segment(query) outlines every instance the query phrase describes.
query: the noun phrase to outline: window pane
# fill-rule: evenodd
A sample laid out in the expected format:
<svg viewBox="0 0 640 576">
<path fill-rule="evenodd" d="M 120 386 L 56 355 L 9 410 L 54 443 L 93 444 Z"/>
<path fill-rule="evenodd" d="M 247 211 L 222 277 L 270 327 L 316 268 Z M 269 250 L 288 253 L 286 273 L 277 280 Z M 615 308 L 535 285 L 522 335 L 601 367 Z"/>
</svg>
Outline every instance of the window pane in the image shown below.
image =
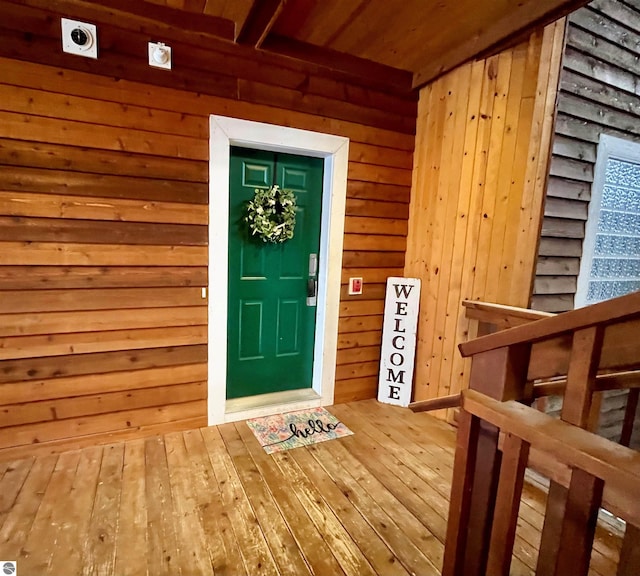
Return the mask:
<svg viewBox="0 0 640 576">
<path fill-rule="evenodd" d="M 633 188 L 640 191 L 640 164 L 612 158 L 608 158 L 605 180 L 605 184 L 613 184 L 618 186 Z"/>
<path fill-rule="evenodd" d="M 640 236 L 640 218 L 638 215 L 624 212 L 616 212 L 605 210 L 601 210 L 598 228 L 598 232 L 617 234 L 626 234 Z"/>
<path fill-rule="evenodd" d="M 594 256 L 633 256 L 640 257 L 640 238 L 611 235 L 598 234 L 596 237 Z"/>
<path fill-rule="evenodd" d="M 612 298 L 640 289 L 640 164 L 608 157 L 606 164 L 605 173 L 593 251 L 587 288 L 586 303 L 593 303 Z"/>
<path fill-rule="evenodd" d="M 591 276 L 596 279 L 603 278 L 640 278 L 640 259 L 636 260 L 627 259 L 603 258 L 594 258 L 592 264 Z"/>
<path fill-rule="evenodd" d="M 587 304 L 595 303 L 627 294 L 640 289 L 640 280 L 618 281 L 594 281 L 590 281 L 587 297 Z"/>
<path fill-rule="evenodd" d="M 636 214 L 640 214 L 640 194 L 632 188 L 608 184 L 604 186 L 601 207 L 601 209 L 614 210 L 626 212 L 630 212 Z"/>
</svg>

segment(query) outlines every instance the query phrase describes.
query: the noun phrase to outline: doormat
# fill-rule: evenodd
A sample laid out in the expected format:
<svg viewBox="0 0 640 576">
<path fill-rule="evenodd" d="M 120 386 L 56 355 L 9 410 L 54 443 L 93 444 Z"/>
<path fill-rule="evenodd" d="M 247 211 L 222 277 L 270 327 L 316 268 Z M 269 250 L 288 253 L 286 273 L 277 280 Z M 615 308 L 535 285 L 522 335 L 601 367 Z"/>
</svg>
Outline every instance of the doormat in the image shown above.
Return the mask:
<svg viewBox="0 0 640 576">
<path fill-rule="evenodd" d="M 346 426 L 324 408 L 317 408 L 251 419 L 246 422 L 260 443 L 268 454 L 339 438 L 353 434 Z"/>
</svg>

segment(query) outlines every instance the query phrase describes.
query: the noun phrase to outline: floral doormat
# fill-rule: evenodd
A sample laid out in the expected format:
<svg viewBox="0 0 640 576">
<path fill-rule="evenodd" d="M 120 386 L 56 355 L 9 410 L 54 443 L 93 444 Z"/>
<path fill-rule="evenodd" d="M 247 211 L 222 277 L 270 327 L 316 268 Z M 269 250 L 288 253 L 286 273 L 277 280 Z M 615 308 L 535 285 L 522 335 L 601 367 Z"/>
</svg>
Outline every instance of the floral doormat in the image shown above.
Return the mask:
<svg viewBox="0 0 640 576">
<path fill-rule="evenodd" d="M 323 408 L 317 408 L 251 419 L 246 422 L 260 443 L 268 454 L 347 436 L 354 433 L 349 429 L 334 416 Z"/>
</svg>

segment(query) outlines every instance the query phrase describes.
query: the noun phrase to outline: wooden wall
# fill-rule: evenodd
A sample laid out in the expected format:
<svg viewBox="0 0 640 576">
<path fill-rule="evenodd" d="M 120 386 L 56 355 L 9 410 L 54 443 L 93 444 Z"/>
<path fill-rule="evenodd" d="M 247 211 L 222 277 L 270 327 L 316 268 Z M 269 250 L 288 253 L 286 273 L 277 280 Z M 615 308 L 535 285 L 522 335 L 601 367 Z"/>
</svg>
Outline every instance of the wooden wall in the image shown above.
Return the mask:
<svg viewBox="0 0 640 576">
<path fill-rule="evenodd" d="M 207 310 L 200 288 L 207 285 L 208 115 L 219 114 L 342 135 L 351 138 L 343 279 L 336 391 L 336 402 L 375 396 L 385 277 L 403 272 L 417 97 L 408 90 L 375 89 L 375 82 L 262 54 L 178 29 L 162 28 L 163 36 L 148 22 L 120 21 L 96 5 L 63 16 L 89 19 L 99 25 L 101 59 L 94 61 L 60 53 L 59 15 L 50 12 L 46 1 L 0 2 L 0 456 L 14 456 L 40 448 L 47 450 L 206 424 Z M 147 40 L 170 39 L 175 54 L 173 72 L 150 70 L 145 62 Z M 348 276 L 364 277 L 364 296 L 357 298 L 345 295 Z M 56 7 L 74 4 L 60 0 Z"/>
<path fill-rule="evenodd" d="M 467 383 L 467 365 L 459 355 L 457 344 L 472 337 L 460 303 L 462 299 L 474 299 L 526 307 L 529 301 L 536 255 L 565 23 L 559 22 L 532 36 L 529 41 L 488 59 L 463 66 L 423 89 L 420 97 L 405 273 L 423 280 L 419 321 L 414 398 L 420 400 L 458 393 Z"/>
<path fill-rule="evenodd" d="M 596 0 L 568 17 L 567 43 L 563 63 L 558 103 L 558 113 L 535 283 L 532 308 L 559 313 L 573 308 L 592 184 L 600 134 L 608 134 L 629 140 L 640 141 L 640 4 L 611 0 Z"/>
</svg>

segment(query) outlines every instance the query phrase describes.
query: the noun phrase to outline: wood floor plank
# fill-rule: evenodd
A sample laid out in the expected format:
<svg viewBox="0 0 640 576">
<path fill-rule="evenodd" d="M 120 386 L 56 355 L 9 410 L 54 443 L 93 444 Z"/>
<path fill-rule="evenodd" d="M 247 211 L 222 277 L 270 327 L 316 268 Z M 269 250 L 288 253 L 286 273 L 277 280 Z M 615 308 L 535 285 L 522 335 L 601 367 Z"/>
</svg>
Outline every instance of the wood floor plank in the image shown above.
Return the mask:
<svg viewBox="0 0 640 576">
<path fill-rule="evenodd" d="M 513 558 L 510 570 L 510 576 L 534 576 L 534 571 L 526 565 L 518 558 Z"/>
<path fill-rule="evenodd" d="M 448 500 L 451 489 L 451 482 L 442 475 L 437 467 L 432 468 L 432 464 L 437 461 L 431 453 L 428 458 L 422 459 L 418 458 L 409 448 L 413 448 L 413 452 L 419 452 L 421 449 L 419 444 L 391 426 L 378 426 L 348 404 L 334 407 L 331 410 L 349 426 L 356 426 L 370 437 L 372 441 L 391 451 L 396 458 L 401 461 L 403 466 L 408 468 L 442 497 Z"/>
<path fill-rule="evenodd" d="M 348 498 L 338 487 L 324 469 L 320 468 L 308 450 L 296 450 L 291 452 L 291 457 L 306 477 L 310 479 L 322 497 L 336 514 L 339 520 L 348 532 L 378 574 L 387 574 L 408 575 L 409 571 L 403 566 L 400 560 L 375 531 L 369 523 Z"/>
<path fill-rule="evenodd" d="M 92 575 L 105 575 L 114 573 L 118 522 L 119 517 L 124 455 L 124 443 L 105 446 L 102 459 L 94 502 L 88 529 L 83 561 L 86 573 Z"/>
<path fill-rule="evenodd" d="M 357 410 L 373 421 L 377 427 L 387 430 L 391 430 L 413 442 L 408 447 L 428 465 L 435 468 L 450 484 L 453 471 L 453 458 L 454 452 L 451 446 L 455 445 L 456 434 L 449 426 L 425 413 L 415 414 L 407 410 L 392 406 L 392 411 L 387 411 L 375 401 L 366 401 L 361 405 L 357 404 Z"/>
<path fill-rule="evenodd" d="M 352 539 L 332 510 L 314 485 L 293 461 L 288 451 L 273 454 L 272 457 L 287 478 L 289 489 L 292 490 L 314 523 L 319 532 L 323 532 L 326 540 L 336 558 L 347 576 L 353 576 L 366 575 L 375 576 L 374 569 Z"/>
<path fill-rule="evenodd" d="M 424 491 L 429 489 L 428 485 L 420 480 L 415 473 L 405 466 L 391 453 L 378 444 L 368 439 L 359 434 L 343 439 L 343 444 L 361 463 L 370 473 L 380 481 L 391 494 L 443 543 L 446 537 L 446 516 L 449 510 L 446 502 L 427 500 L 423 498 Z"/>
<path fill-rule="evenodd" d="M 387 423 L 391 426 L 406 429 L 413 439 L 428 446 L 437 453 L 454 455 L 455 449 L 456 429 L 439 420 L 435 419 L 426 413 L 417 413 L 395 406 L 388 406 L 381 404 L 374 400 L 366 400 L 358 409 L 370 413 L 371 417 Z M 453 460 L 449 460 L 449 465 L 453 468 Z"/>
<path fill-rule="evenodd" d="M 234 425 L 230 424 L 214 428 L 202 429 L 203 437 L 208 450 L 212 466 L 216 477 L 221 488 L 223 504 L 226 512 L 230 516 L 233 528 L 240 545 L 240 549 L 244 562 L 246 571 L 251 575 L 262 575 L 279 574 L 277 567 L 264 536 L 259 528 L 257 519 L 247 500 L 240 481 L 231 459 L 226 451 L 220 429 Z"/>
<path fill-rule="evenodd" d="M 145 499 L 147 511 L 147 557 L 149 574 L 169 574 L 179 572 L 175 527 L 173 523 L 173 506 L 165 447 L 163 437 L 158 436 L 149 438 L 145 442 Z"/>
<path fill-rule="evenodd" d="M 184 433 L 184 438 L 191 467 L 191 473 L 196 501 L 204 530 L 210 545 L 210 555 L 215 576 L 233 576 L 246 574 L 239 544 L 235 537 L 230 516 L 223 507 L 221 491 L 212 468 L 207 449 L 200 430 L 189 430 Z"/>
<path fill-rule="evenodd" d="M 613 518 L 613 522 L 607 521 L 607 516 L 601 513 L 599 519 L 593 546 L 590 571 L 594 574 L 607 574 L 614 573 L 620 556 L 620 548 L 623 534 L 620 523 Z M 521 516 L 531 527 L 530 537 L 529 541 L 537 551 L 540 544 L 539 533 L 542 529 L 547 498 L 545 485 L 540 481 L 540 475 L 528 473 L 522 494 L 521 511 Z M 524 530 L 522 536 L 526 538 Z"/>
<path fill-rule="evenodd" d="M 341 489 L 360 510 L 372 519 L 371 523 L 378 533 L 396 552 L 408 569 L 415 571 L 412 567 L 417 563 L 420 567 L 416 573 L 438 576 L 442 561 L 444 548 L 441 542 L 410 512 L 402 504 L 376 477 L 372 476 L 360 461 L 340 442 L 329 446 L 318 444 L 308 448 L 322 467 L 326 470 Z"/>
<path fill-rule="evenodd" d="M 120 501 L 119 523 L 116 543 L 115 574 L 123 576 L 136 576 L 140 574 L 147 574 L 147 509 L 144 505 L 146 488 L 145 459 L 145 440 L 133 440 L 125 444 L 122 480 L 122 489 Z"/>
<path fill-rule="evenodd" d="M 546 503 L 546 496 L 537 488 L 525 482 L 520 509 L 520 518 L 517 532 L 530 546 L 532 559 L 537 560 L 537 554 L 540 544 L 540 532 L 542 528 L 544 518 L 543 514 Z M 621 542 L 621 534 L 614 538 L 600 522 L 597 527 L 591 559 L 590 573 L 602 575 L 614 573 L 619 559 L 620 548 L 615 545 Z"/>
<path fill-rule="evenodd" d="M 0 557 L 17 560 L 21 574 L 98 574 L 123 576 L 211 574 L 215 576 L 342 575 L 439 576 L 444 547 L 442 531 L 446 522 L 456 431 L 428 414 L 414 414 L 406 409 L 366 400 L 329 408 L 355 432 L 353 436 L 268 456 L 244 422 L 174 433 L 100 447 L 89 447 L 52 457 L 35 450 L 24 459 L 0 461 Z M 546 501 L 544 479 L 527 473 L 521 501 L 510 576 L 534 576 Z M 615 576 L 623 532 L 618 522 L 600 514 L 588 576 Z"/>
<path fill-rule="evenodd" d="M 258 469 L 255 465 L 238 431 L 237 426 L 229 426 L 221 430 L 223 439 L 242 483 L 245 491 L 281 574 L 293 573 L 301 575 L 312 574 L 289 528 Z M 244 423 L 238 425 L 246 427 Z"/>
<path fill-rule="evenodd" d="M 55 536 L 52 532 L 55 528 L 56 515 L 60 514 L 60 508 L 64 508 L 68 503 L 67 496 L 70 492 L 80 459 L 80 451 L 61 454 L 58 459 L 25 543 L 19 551 L 18 561 L 20 566 L 20 570 L 29 574 L 46 574 L 55 548 Z"/>
<path fill-rule="evenodd" d="M 57 526 L 55 547 L 49 567 L 48 573 L 54 576 L 61 573 L 82 573 L 83 559 L 83 548 L 88 530 L 89 523 L 93 507 L 102 460 L 103 452 L 103 447 L 95 447 L 82 451 L 72 486 L 67 498 L 68 505 L 64 507 L 58 507 L 61 513 L 56 519 Z"/>
<path fill-rule="evenodd" d="M 389 469 L 393 471 L 417 494 L 433 505 L 434 509 L 441 515 L 442 520 L 445 524 L 448 516 L 448 501 L 452 483 L 430 467 L 433 455 L 423 461 L 414 456 L 408 449 L 411 444 L 415 444 L 414 450 L 418 448 L 418 444 L 405 437 L 392 426 L 382 427 L 374 425 L 372 419 L 364 417 L 358 410 L 349 405 L 333 406 L 332 410 L 347 426 L 356 427 L 370 438 L 372 442 L 381 445 L 392 458 L 390 462 L 387 455 L 386 461 Z M 521 562 L 521 571 L 528 572 L 536 566 L 537 551 L 522 536 L 522 531 L 519 531 L 514 548 L 514 554 Z"/>
<path fill-rule="evenodd" d="M 388 449 L 394 449 L 394 454 L 400 458 L 403 454 L 403 449 L 410 450 L 419 455 L 425 465 L 421 466 L 410 465 L 411 469 L 419 471 L 425 481 L 431 484 L 431 480 L 424 477 L 434 459 L 439 462 L 438 469 L 445 474 L 440 475 L 439 491 L 448 501 L 450 481 L 450 467 L 451 459 L 446 450 L 434 450 L 442 441 L 446 441 L 450 435 L 450 428 L 439 426 L 433 418 L 424 419 L 425 415 L 413 414 L 412 420 L 425 420 L 419 429 L 407 424 L 398 409 L 387 411 L 377 403 L 367 413 L 369 418 L 365 419 L 362 413 L 364 402 L 338 407 L 338 415 L 344 410 L 358 418 L 366 433 L 374 436 L 378 442 L 382 442 L 381 430 L 391 438 L 395 437 L 399 445 L 395 448 L 389 445 Z M 532 510 L 523 505 L 521 509 L 519 523 L 514 552 L 512 572 L 532 573 L 536 565 L 539 534 L 528 522 L 527 513 Z M 600 551 L 595 550 L 593 560 L 597 571 L 611 572 L 611 566 L 605 566 L 607 560 L 601 557 Z M 370 423 L 376 422 L 377 415 L 384 421 L 385 426 L 374 426 Z M 418 446 L 430 446 L 431 450 L 428 454 Z M 432 493 L 429 502 L 435 501 L 436 495 Z M 426 438 L 437 442 L 425 442 Z M 534 534 L 538 534 L 537 542 Z M 541 519 L 543 514 L 538 513 Z M 375 403 L 367 401 L 370 405 Z"/>
<path fill-rule="evenodd" d="M 7 466 L 0 470 L 0 528 L 2 527 L 5 518 L 15 501 L 27 477 L 34 462 L 34 458 L 27 458 L 11 462 L 7 462 Z"/>
<path fill-rule="evenodd" d="M 343 571 L 323 536 L 316 528 L 297 498 L 292 493 L 289 489 L 287 480 L 273 460 L 258 443 L 248 426 L 238 426 L 237 430 L 241 437 L 257 468 L 267 484 L 301 551 L 314 574 L 327 574 L 344 575 Z"/>
<path fill-rule="evenodd" d="M 0 549 L 7 559 L 17 559 L 21 550 L 26 544 L 27 539 L 58 459 L 57 455 L 37 458 L 13 506 L 7 515 L 0 531 Z"/>
<path fill-rule="evenodd" d="M 176 534 L 180 566 L 189 566 L 194 573 L 207 574 L 212 573 L 212 564 L 209 554 L 209 549 L 203 527 L 199 516 L 189 473 L 189 463 L 182 433 L 174 433 L 165 435 L 165 441 L 174 510 L 174 523 L 176 527 Z"/>
<path fill-rule="evenodd" d="M 363 442 L 363 446 L 372 445 L 375 452 L 377 445 L 384 449 L 374 460 L 383 464 L 407 485 L 409 489 L 429 503 L 440 516 L 439 524 L 445 527 L 448 515 L 448 504 L 451 482 L 429 467 L 434 455 L 430 454 L 428 459 L 421 461 L 407 450 L 409 444 L 415 444 L 414 451 L 420 445 L 425 443 L 423 438 L 418 444 L 415 438 L 411 440 L 402 434 L 403 421 L 392 422 L 393 416 L 389 413 L 385 415 L 386 426 L 380 426 L 376 420 L 361 414 L 358 408 L 354 409 L 353 405 L 332 406 L 332 411 L 348 426 L 356 427 L 369 437 Z M 531 569 L 535 568 L 535 556 L 528 543 L 518 535 L 514 549 L 515 560 L 512 573 L 531 573 Z M 437 534 L 440 539 L 444 544 L 444 536 Z"/>
<path fill-rule="evenodd" d="M 406 449 L 413 442 L 399 433 L 394 426 L 383 427 L 375 426 L 372 420 L 366 418 L 356 409 L 349 405 L 334 406 L 331 410 L 349 426 L 357 426 L 359 430 L 371 438 L 371 442 L 378 443 L 397 459 L 397 466 L 391 461 L 392 468 L 398 471 L 397 475 L 410 485 L 412 474 L 414 478 L 413 490 L 431 503 L 439 503 L 444 505 L 436 508 L 441 515 L 445 523 L 448 516 L 448 500 L 452 484 L 430 468 L 428 459 L 424 463 Z M 514 554 L 517 558 L 516 562 L 518 566 L 513 568 L 512 572 L 521 572 L 530 573 L 536 566 L 537 551 L 522 536 L 522 530 L 519 530 L 514 549 Z M 415 477 L 420 479 L 424 484 L 415 484 Z"/>
<path fill-rule="evenodd" d="M 1 482 L 4 476 L 6 469 L 10 466 L 10 462 L 8 461 L 3 461 L 5 462 L 0 462 L 0 482 Z M 3 523 L 6 516 L 6 513 L 0 512 L 0 530 L 1 528 Z"/>
</svg>

